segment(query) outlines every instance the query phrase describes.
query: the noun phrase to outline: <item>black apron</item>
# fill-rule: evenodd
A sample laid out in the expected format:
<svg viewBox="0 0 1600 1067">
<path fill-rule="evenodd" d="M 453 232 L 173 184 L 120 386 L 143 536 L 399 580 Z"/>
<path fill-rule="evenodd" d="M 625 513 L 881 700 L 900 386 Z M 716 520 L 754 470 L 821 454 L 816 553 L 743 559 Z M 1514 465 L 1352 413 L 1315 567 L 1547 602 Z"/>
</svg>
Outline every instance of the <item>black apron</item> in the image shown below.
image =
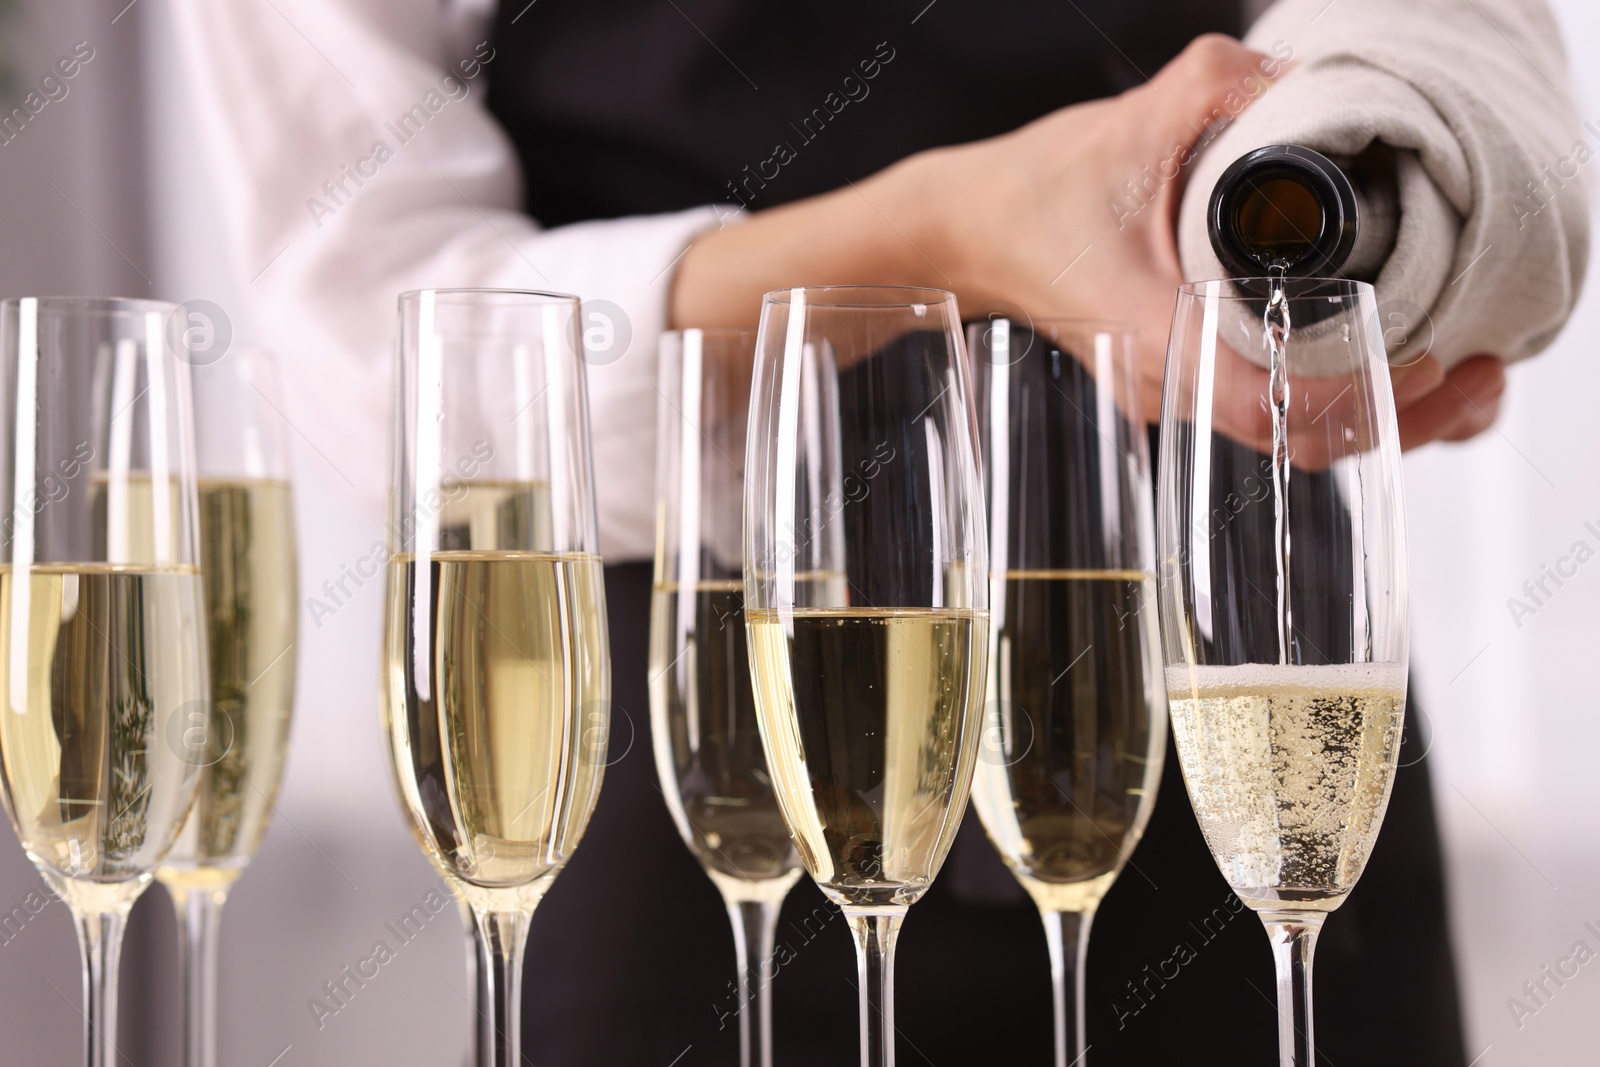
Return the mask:
<svg viewBox="0 0 1600 1067">
<path fill-rule="evenodd" d="M 724 203 L 759 209 L 836 188 L 919 150 L 999 134 L 1063 106 L 1139 85 L 1200 32 L 1240 32 L 1237 0 L 1024 0 L 1006 5 L 959 0 L 794 4 L 692 0 L 504 0 L 494 31 L 489 103 L 521 154 L 529 213 L 547 225 Z M 615 722 L 604 789 L 583 843 L 540 907 L 530 940 L 524 1015 L 526 1057 L 540 1067 L 737 1064 L 738 1028 L 731 933 L 719 896 L 678 838 L 660 793 L 651 751 L 646 675 L 650 565 L 608 566 Z M 1094 1067 L 1162 1063 L 1193 1065 L 1275 1063 L 1275 988 L 1267 936 L 1219 876 L 1188 804 L 1176 757 L 1169 749 L 1161 797 L 1144 841 L 1098 912 L 1089 956 L 1089 1037 Z M 1442 866 L 1422 732 L 1410 725 L 1383 833 L 1359 887 L 1325 927 L 1317 952 L 1318 1046 L 1327 1065 L 1459 1067 L 1466 1062 L 1445 911 Z M 969 816 L 933 889 L 910 911 L 898 949 L 896 1016 L 902 1064 L 1049 1064 L 1052 1058 L 1049 966 L 1039 916 Z M 775 1062 L 786 1067 L 855 1062 L 857 1031 L 853 946 L 839 912 L 803 877 L 784 905 L 773 985 Z"/>
</svg>

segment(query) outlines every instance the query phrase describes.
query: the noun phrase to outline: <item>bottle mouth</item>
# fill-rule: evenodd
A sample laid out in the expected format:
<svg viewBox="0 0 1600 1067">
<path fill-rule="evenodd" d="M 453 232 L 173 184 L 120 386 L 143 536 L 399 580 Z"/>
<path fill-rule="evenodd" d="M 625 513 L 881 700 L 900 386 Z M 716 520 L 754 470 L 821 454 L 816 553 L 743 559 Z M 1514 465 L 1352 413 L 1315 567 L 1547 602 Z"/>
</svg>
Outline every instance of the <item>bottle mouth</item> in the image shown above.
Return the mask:
<svg viewBox="0 0 1600 1067">
<path fill-rule="evenodd" d="M 1273 145 L 1254 150 L 1232 163 L 1215 184 L 1207 212 L 1212 245 L 1226 272 L 1250 282 L 1279 266 L 1288 277 L 1338 274 L 1354 247 L 1359 233 L 1356 192 L 1347 175 L 1327 157 L 1301 145 Z M 1242 284 L 1243 290 L 1265 297 L 1266 289 Z"/>
</svg>

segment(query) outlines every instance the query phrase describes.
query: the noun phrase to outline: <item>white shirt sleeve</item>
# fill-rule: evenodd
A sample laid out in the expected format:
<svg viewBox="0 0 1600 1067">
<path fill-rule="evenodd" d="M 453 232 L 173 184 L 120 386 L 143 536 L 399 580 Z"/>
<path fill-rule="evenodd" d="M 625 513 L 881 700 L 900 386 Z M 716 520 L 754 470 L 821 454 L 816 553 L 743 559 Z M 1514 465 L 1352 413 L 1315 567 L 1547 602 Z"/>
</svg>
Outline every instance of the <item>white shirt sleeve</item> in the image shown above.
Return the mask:
<svg viewBox="0 0 1600 1067">
<path fill-rule="evenodd" d="M 252 320 L 283 361 L 292 415 L 315 426 L 318 446 L 376 507 L 386 495 L 396 295 L 420 287 L 509 287 L 571 292 L 596 303 L 585 309 L 593 351 L 588 376 L 602 551 L 612 560 L 649 558 L 652 544 L 656 352 L 675 264 L 696 234 L 727 221 L 734 213 L 711 206 L 673 214 L 584 223 L 546 230 L 522 213 L 517 154 L 484 106 L 484 69 L 498 60 L 484 33 L 483 0 L 170 0 L 181 79 L 198 112 L 199 160 L 217 187 L 228 254 L 247 285 Z"/>
</svg>

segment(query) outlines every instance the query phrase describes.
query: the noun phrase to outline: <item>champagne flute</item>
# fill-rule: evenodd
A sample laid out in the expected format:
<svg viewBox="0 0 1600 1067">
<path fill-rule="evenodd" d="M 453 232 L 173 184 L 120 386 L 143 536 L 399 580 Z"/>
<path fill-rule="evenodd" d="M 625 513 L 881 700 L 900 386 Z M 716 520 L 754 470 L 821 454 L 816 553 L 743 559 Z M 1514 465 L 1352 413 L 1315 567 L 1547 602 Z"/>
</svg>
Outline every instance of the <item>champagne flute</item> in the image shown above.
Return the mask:
<svg viewBox="0 0 1600 1067">
<path fill-rule="evenodd" d="M 93 298 L 22 298 L 0 302 L 0 546 L 5 558 L 0 570 L 0 778 L 8 814 L 24 850 L 75 918 L 84 969 L 85 1063 L 92 1067 L 116 1064 L 117 972 L 125 920 L 184 824 L 195 797 L 200 768 L 189 728 L 209 721 L 209 694 L 189 367 L 167 334 L 176 307 L 155 301 Z"/>
<path fill-rule="evenodd" d="M 741 1067 L 771 1067 L 770 980 L 762 965 L 771 957 L 781 902 L 799 876 L 799 859 L 778 806 L 759 735 L 749 665 L 742 580 L 744 453 L 755 337 L 749 332 L 693 329 L 663 334 L 660 350 L 657 469 L 657 534 L 650 649 L 650 691 L 655 759 L 664 797 L 682 838 L 723 896 L 732 925 L 739 969 Z"/>
<path fill-rule="evenodd" d="M 1085 964 L 1093 915 L 1140 840 L 1153 808 L 1164 760 L 1167 720 L 1154 599 L 1154 541 L 1150 469 L 1131 326 L 1075 321 L 1019 322 L 998 318 L 969 327 L 977 412 L 989 485 L 992 619 L 986 714 L 973 788 L 973 804 L 1001 857 L 1038 906 L 1045 926 L 1052 968 L 1057 1067 L 1087 1060 Z"/>
<path fill-rule="evenodd" d="M 241 345 L 230 348 L 218 361 L 193 367 L 202 561 L 211 684 L 211 717 L 189 736 L 200 773 L 199 795 L 181 834 L 157 872 L 178 913 L 185 1006 L 186 1067 L 216 1067 L 217 944 L 221 912 L 230 888 L 257 852 L 274 809 L 287 751 L 295 681 L 297 554 L 290 486 L 290 459 L 281 412 L 283 405 L 274 359 L 266 350 Z"/>
<path fill-rule="evenodd" d="M 401 295 L 391 546 L 386 622 L 385 727 L 403 805 L 429 858 L 473 912 L 478 951 L 478 1062 L 481 1067 L 520 1066 L 521 964 L 532 913 L 580 840 L 599 794 L 609 719 L 609 651 L 597 530 L 577 297 L 495 290 L 420 290 Z"/>
<path fill-rule="evenodd" d="M 809 874 L 846 917 L 857 946 L 861 1061 L 864 1067 L 893 1067 L 893 950 L 906 911 L 929 887 L 950 848 L 968 797 L 980 730 L 988 632 L 988 562 L 965 351 L 954 296 L 937 290 L 846 286 L 769 292 L 762 305 L 746 462 L 744 588 L 755 697 L 763 743 L 781 809 Z"/>
<path fill-rule="evenodd" d="M 1402 732 L 1408 650 L 1405 533 L 1397 423 L 1372 287 L 1344 280 L 1279 278 L 1270 304 L 1249 292 L 1270 292 L 1268 280 L 1196 283 L 1179 289 L 1163 393 L 1158 528 L 1160 618 L 1172 727 L 1189 795 L 1211 852 L 1237 896 L 1260 914 L 1270 937 L 1277 968 L 1280 1063 L 1286 1067 L 1313 1065 L 1312 959 L 1318 931 L 1359 879 L 1376 838 L 1390 794 Z"/>
</svg>

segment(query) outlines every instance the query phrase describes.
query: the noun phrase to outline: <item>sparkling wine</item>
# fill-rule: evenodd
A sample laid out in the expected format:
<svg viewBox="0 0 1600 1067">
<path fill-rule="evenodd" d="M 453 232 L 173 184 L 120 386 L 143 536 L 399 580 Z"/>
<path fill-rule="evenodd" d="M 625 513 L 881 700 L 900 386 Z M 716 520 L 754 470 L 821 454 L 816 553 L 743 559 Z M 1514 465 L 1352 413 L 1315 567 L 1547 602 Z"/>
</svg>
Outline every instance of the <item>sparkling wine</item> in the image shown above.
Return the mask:
<svg viewBox="0 0 1600 1067">
<path fill-rule="evenodd" d="M 995 630 L 984 731 L 973 787 L 973 802 L 1000 855 L 1044 910 L 1092 911 L 1117 877 L 1142 834 L 1159 784 L 1166 736 L 1165 698 L 1158 652 L 1153 576 L 1143 571 L 1091 570 L 1020 570 L 997 576 L 992 603 Z"/>
<path fill-rule="evenodd" d="M 202 480 L 198 486 L 204 592 L 210 661 L 211 715 L 209 726 L 193 734 L 200 746 L 192 758 L 201 768 L 198 798 L 180 837 L 157 874 L 163 883 L 184 887 L 231 881 L 256 852 L 272 813 L 286 756 L 295 676 L 296 606 L 296 557 L 290 486 L 285 482 L 258 480 Z"/>
<path fill-rule="evenodd" d="M 1239 896 L 1252 907 L 1334 910 L 1358 880 L 1373 846 L 1388 801 L 1401 738 L 1405 695 L 1404 670 L 1392 664 L 1344 664 L 1329 666 L 1172 667 L 1166 675 L 1176 743 L 1194 810 L 1221 871 Z"/>
<path fill-rule="evenodd" d="M 1292 540 L 1289 523 L 1289 484 L 1291 473 L 1289 426 L 1291 391 L 1288 362 L 1292 321 L 1285 285 L 1285 265 L 1280 262 L 1272 265 L 1269 276 L 1270 291 L 1263 315 L 1263 332 L 1268 348 L 1271 433 L 1272 437 L 1271 472 L 1274 513 L 1274 555 L 1279 657 L 1279 664 L 1294 663 L 1291 575 Z"/>
<path fill-rule="evenodd" d="M 595 554 L 447 550 L 433 553 L 425 567 L 409 556 L 397 556 L 390 565 L 386 628 L 385 723 L 402 799 L 431 858 L 469 900 L 490 909 L 534 905 L 578 843 L 597 798 L 606 756 L 610 686 L 601 561 Z"/>
<path fill-rule="evenodd" d="M 24 847 L 60 893 L 70 894 L 79 879 L 105 883 L 141 881 L 172 845 L 193 803 L 197 768 L 185 754 L 183 730 L 191 720 L 204 722 L 208 702 L 200 633 L 204 616 L 201 576 L 195 567 L 73 563 L 0 568 L 0 691 L 6 702 L 0 716 L 4 790 Z"/>
<path fill-rule="evenodd" d="M 763 882 L 782 881 L 771 888 L 781 897 L 800 863 L 775 796 L 760 738 L 750 672 L 742 580 L 706 580 L 686 589 L 675 584 L 658 584 L 653 593 L 650 674 L 655 756 L 665 798 L 685 842 L 714 879 L 745 883 L 730 888 L 745 895 L 761 892 Z"/>
<path fill-rule="evenodd" d="M 912 903 L 926 890 L 942 863 L 957 830 L 969 790 L 980 725 L 988 625 L 987 612 L 933 608 L 826 608 L 747 612 L 756 702 L 777 795 L 806 867 L 827 895 L 842 905 L 878 906 Z"/>
</svg>

